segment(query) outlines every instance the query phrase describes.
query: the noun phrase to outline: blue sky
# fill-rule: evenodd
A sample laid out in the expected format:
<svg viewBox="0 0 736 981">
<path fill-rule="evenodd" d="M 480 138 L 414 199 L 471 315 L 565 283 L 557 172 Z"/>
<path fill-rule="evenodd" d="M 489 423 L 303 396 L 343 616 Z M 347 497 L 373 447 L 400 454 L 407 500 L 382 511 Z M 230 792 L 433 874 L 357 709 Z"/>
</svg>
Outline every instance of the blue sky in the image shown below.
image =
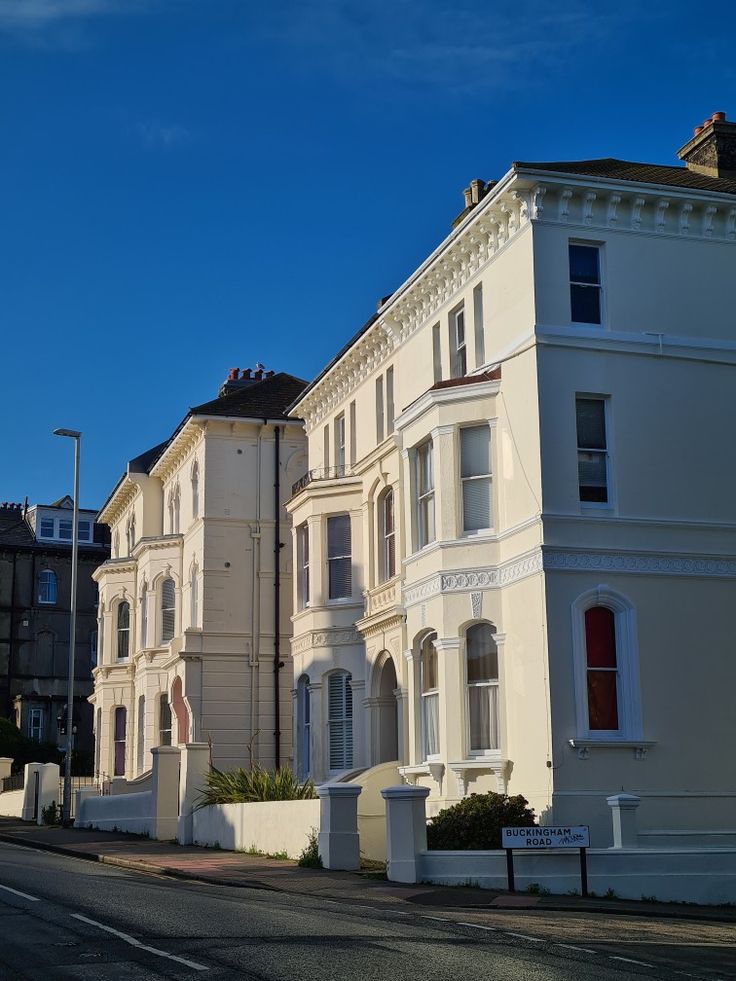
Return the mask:
<svg viewBox="0 0 736 981">
<path fill-rule="evenodd" d="M 469 0 L 270 0 L 0 0 L 0 406 L 3 422 L 0 461 L 0 499 L 48 502 L 71 490 L 71 444 L 50 434 L 59 425 L 83 430 L 82 505 L 100 506 L 129 458 L 166 437 L 190 407 L 213 396 L 231 366 L 265 365 L 310 379 L 447 232 L 469 178 L 498 178 L 514 159 L 570 159 L 603 156 L 671 163 L 696 124 L 717 109 L 736 117 L 735 4 L 711 3 L 700 16 L 690 3 L 477 2 Z"/>
</svg>

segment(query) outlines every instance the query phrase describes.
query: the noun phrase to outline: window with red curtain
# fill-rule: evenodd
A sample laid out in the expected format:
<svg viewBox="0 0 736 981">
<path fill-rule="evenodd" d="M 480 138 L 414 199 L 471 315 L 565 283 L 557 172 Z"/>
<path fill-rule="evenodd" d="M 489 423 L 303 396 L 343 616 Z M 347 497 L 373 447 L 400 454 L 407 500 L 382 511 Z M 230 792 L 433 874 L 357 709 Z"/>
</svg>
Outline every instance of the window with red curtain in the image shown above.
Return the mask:
<svg viewBox="0 0 736 981">
<path fill-rule="evenodd" d="M 615 617 L 613 611 L 605 607 L 597 606 L 589 609 L 585 612 L 585 622 L 588 716 L 590 730 L 614 731 L 619 729 L 616 642 Z"/>
</svg>

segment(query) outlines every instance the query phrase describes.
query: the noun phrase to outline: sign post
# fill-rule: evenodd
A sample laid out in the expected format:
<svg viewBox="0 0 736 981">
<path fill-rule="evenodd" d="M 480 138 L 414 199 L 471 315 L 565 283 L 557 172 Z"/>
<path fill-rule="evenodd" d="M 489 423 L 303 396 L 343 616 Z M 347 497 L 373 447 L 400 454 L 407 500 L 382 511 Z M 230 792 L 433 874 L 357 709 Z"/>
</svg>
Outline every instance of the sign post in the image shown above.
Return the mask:
<svg viewBox="0 0 736 981">
<path fill-rule="evenodd" d="M 585 898 L 588 894 L 587 869 L 587 849 L 590 844 L 588 826 L 570 826 L 566 827 L 502 827 L 502 846 L 506 852 L 507 866 L 508 891 L 515 892 L 513 849 L 541 851 L 548 849 L 579 849 L 580 863 L 581 895 Z"/>
</svg>

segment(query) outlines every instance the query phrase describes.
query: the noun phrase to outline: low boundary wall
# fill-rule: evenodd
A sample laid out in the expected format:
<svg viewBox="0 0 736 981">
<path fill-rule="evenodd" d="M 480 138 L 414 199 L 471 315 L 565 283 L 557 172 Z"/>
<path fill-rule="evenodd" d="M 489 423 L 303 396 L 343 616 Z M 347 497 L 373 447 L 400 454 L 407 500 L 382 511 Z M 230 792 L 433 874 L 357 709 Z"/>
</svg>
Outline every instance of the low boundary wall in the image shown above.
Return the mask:
<svg viewBox="0 0 736 981">
<path fill-rule="evenodd" d="M 286 853 L 289 858 L 298 858 L 307 843 L 311 830 L 320 831 L 320 800 L 304 800 L 230 804 L 209 806 L 194 810 L 192 817 L 192 835 L 194 844 L 209 847 L 219 847 L 226 850 L 254 850 L 268 854 Z"/>
</svg>

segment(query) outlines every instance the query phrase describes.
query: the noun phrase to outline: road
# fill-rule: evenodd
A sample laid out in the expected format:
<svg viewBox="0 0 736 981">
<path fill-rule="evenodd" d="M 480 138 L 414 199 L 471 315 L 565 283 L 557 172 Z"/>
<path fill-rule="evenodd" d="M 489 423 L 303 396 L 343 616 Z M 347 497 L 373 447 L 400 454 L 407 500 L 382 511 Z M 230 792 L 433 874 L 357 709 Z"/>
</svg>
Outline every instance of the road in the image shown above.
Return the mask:
<svg viewBox="0 0 736 981">
<path fill-rule="evenodd" d="M 619 923 L 590 916 L 546 913 L 396 908 L 378 903 L 362 906 L 260 890 L 220 887 L 134 872 L 0 843 L 0 979 L 93 979 L 99 981 L 146 981 L 159 978 L 248 979 L 288 981 L 355 979 L 362 981 L 456 981 L 527 981 L 616 981 L 640 977 L 680 981 L 684 976 L 710 980 L 736 978 L 733 925 L 642 921 L 618 916 Z"/>
</svg>

